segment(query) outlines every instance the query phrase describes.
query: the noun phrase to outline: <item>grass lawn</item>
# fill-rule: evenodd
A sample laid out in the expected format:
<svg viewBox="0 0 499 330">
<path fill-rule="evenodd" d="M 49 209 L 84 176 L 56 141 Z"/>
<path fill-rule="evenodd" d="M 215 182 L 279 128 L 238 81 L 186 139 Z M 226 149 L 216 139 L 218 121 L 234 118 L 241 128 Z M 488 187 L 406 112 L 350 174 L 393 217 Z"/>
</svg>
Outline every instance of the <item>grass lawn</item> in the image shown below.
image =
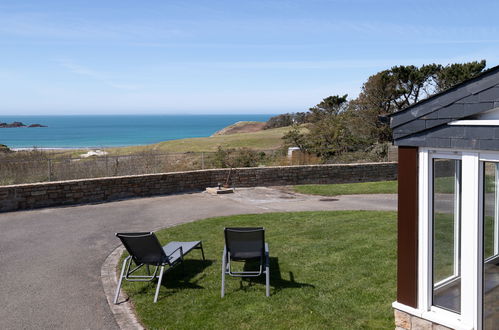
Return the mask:
<svg viewBox="0 0 499 330">
<path fill-rule="evenodd" d="M 329 196 L 356 194 L 393 194 L 397 193 L 397 181 L 379 181 L 377 182 L 368 182 L 344 184 L 326 184 L 304 185 L 299 185 L 294 187 L 294 190 L 299 193 L 306 194 Z"/>
<path fill-rule="evenodd" d="M 219 145 L 225 148 L 241 148 L 243 147 L 256 150 L 271 150 L 280 148 L 282 145 L 282 136 L 286 134 L 290 129 L 290 127 L 283 127 L 279 128 L 271 129 L 248 133 L 238 133 L 234 134 L 200 138 L 191 138 L 167 141 L 144 146 L 136 146 L 106 149 L 113 154 L 121 154 L 142 152 L 146 151 L 163 152 L 216 152 Z"/>
<path fill-rule="evenodd" d="M 150 329 L 168 328 L 175 329 L 394 329 L 392 303 L 396 298 L 396 212 L 350 211 L 323 212 L 278 213 L 211 218 L 166 229 L 157 233 L 162 245 L 172 240 L 202 240 L 208 261 L 202 263 L 199 251 L 193 250 L 186 259 L 184 275 L 180 266 L 167 274 L 160 292 L 158 303 L 153 304 L 155 283 L 124 282 L 124 288 L 129 295 L 143 324 Z M 271 257 L 271 296 L 266 299 L 264 278 L 250 280 L 227 277 L 225 298 L 220 298 L 221 268 L 221 257 L 223 246 L 223 229 L 227 226 L 264 226 L 266 230 L 266 240 L 269 244 Z"/>
</svg>

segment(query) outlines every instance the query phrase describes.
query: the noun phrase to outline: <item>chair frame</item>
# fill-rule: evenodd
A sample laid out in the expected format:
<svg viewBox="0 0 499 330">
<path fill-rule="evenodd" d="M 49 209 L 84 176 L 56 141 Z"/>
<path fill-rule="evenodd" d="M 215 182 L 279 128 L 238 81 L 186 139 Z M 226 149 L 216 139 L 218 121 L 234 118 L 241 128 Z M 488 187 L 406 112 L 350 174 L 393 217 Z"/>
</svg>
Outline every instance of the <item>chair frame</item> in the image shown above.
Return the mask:
<svg viewBox="0 0 499 330">
<path fill-rule="evenodd" d="M 257 277 L 265 273 L 266 279 L 266 296 L 269 297 L 270 295 L 270 265 L 269 248 L 268 243 L 264 242 L 264 250 L 263 255 L 260 256 L 260 263 L 258 271 L 249 271 L 235 272 L 231 270 L 231 259 L 230 252 L 227 248 L 227 242 L 225 242 L 222 258 L 222 276 L 221 295 L 222 299 L 225 295 L 225 274 L 234 277 Z M 228 230 L 248 231 L 266 231 L 263 227 L 259 228 L 224 228 L 224 232 Z M 251 259 L 242 259 L 239 261 L 245 261 Z M 226 241 L 228 236 L 225 236 Z"/>
<path fill-rule="evenodd" d="M 122 266 L 121 273 L 118 281 L 118 285 L 115 293 L 114 304 L 118 304 L 119 294 L 123 279 L 132 282 L 149 282 L 158 279 L 157 285 L 154 298 L 154 303 L 157 303 L 160 288 L 164 274 L 172 269 L 177 265 L 183 263 L 185 255 L 182 246 L 180 246 L 167 255 L 163 249 L 166 245 L 161 248 L 161 257 L 163 261 L 151 265 L 155 266 L 154 272 L 151 276 L 150 268 L 150 264 L 142 263 L 138 264 L 133 259 L 133 255 L 128 246 L 121 240 L 130 255 L 124 259 Z M 117 233 L 115 234 L 118 238 L 123 237 L 141 237 L 151 236 L 157 239 L 157 238 L 153 232 L 146 232 L 142 233 Z M 206 261 L 203 248 L 202 241 L 198 241 L 196 245 L 191 249 L 200 249 L 202 254 L 203 261 Z M 148 275 L 131 275 L 144 266 L 146 266 Z M 180 252 L 180 257 L 173 262 L 170 262 L 170 257 L 178 251 Z M 136 264 L 136 268 L 130 269 L 133 260 Z M 165 270 L 166 266 L 170 267 Z M 159 268 L 159 276 L 157 274 Z M 187 254 L 190 250 L 186 252 Z"/>
</svg>

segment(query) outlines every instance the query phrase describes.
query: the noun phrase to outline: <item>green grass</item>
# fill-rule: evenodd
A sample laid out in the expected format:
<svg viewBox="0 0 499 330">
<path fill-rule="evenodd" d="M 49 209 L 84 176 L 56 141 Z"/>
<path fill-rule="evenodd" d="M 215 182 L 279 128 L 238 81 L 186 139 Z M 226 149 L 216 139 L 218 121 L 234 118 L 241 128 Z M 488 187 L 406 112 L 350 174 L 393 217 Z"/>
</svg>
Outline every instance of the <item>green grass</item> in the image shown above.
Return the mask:
<svg viewBox="0 0 499 330">
<path fill-rule="evenodd" d="M 433 265 L 434 269 L 434 284 L 453 275 L 454 271 L 454 215 L 446 213 L 435 213 L 434 216 L 434 261 Z"/>
<path fill-rule="evenodd" d="M 202 240 L 208 261 L 203 264 L 197 251 L 192 251 L 185 262 L 185 275 L 179 266 L 167 275 L 160 292 L 158 303 L 153 305 L 155 283 L 138 283 L 126 282 L 123 286 L 130 296 L 139 317 L 146 327 L 152 329 L 389 329 L 394 327 L 391 304 L 396 298 L 396 212 L 338 211 L 326 212 L 277 213 L 260 215 L 247 215 L 213 218 L 158 231 L 159 240 L 164 244 L 172 240 Z M 228 226 L 256 226 L 265 226 L 271 255 L 271 297 L 265 298 L 264 278 L 250 281 L 228 277 L 226 283 L 226 298 L 220 298 L 221 264 L 220 260 L 223 247 L 223 227 Z"/>
<path fill-rule="evenodd" d="M 294 190 L 299 193 L 316 195 L 331 196 L 357 194 L 393 194 L 397 193 L 397 181 L 381 181 L 377 182 L 365 182 L 361 183 L 339 184 L 301 185 L 294 186 Z"/>
<path fill-rule="evenodd" d="M 117 154 L 134 153 L 147 151 L 164 152 L 215 152 L 219 146 L 226 148 L 240 148 L 244 147 L 256 150 L 271 150 L 280 148 L 282 145 L 282 136 L 290 130 L 290 127 L 283 127 L 281 128 L 270 129 L 249 133 L 240 133 L 210 137 L 200 138 L 193 138 L 174 140 L 162 142 L 155 144 L 143 146 L 137 146 L 105 149 L 113 154 Z"/>
</svg>

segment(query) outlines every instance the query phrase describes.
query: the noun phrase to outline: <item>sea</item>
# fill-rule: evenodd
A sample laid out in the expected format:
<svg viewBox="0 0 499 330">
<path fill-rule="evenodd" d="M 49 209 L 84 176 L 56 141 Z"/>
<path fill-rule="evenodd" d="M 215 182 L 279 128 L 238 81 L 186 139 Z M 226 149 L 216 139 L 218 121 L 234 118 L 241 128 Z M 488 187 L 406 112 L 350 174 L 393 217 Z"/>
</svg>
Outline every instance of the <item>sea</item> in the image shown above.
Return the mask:
<svg viewBox="0 0 499 330">
<path fill-rule="evenodd" d="M 207 137 L 221 129 L 239 121 L 267 121 L 273 114 L 231 114 L 229 115 L 52 115 L 36 116 L 18 115 L 0 116 L 0 122 L 10 123 L 15 121 L 19 121 L 26 125 L 39 124 L 49 126 L 43 127 L 0 128 L 0 143 L 14 149 L 33 148 L 101 148 L 152 144 L 164 141 L 188 138 Z"/>
</svg>

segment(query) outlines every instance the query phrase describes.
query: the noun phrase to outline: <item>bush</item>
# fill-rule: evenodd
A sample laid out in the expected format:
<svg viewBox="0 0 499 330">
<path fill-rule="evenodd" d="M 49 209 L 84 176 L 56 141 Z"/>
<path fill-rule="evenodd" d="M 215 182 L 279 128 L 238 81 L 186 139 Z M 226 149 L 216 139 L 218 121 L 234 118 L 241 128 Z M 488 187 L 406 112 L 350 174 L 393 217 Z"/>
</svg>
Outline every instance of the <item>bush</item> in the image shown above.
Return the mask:
<svg viewBox="0 0 499 330">
<path fill-rule="evenodd" d="M 310 121 L 310 114 L 303 112 L 296 113 L 286 113 L 271 117 L 266 123 L 263 129 L 269 129 L 274 128 L 285 127 L 293 125 L 298 125 L 306 123 Z"/>
<path fill-rule="evenodd" d="M 9 147 L 3 144 L 0 144 L 0 153 L 9 153 L 13 152 Z"/>
<path fill-rule="evenodd" d="M 246 148 L 230 149 L 225 149 L 219 146 L 217 151 L 214 156 L 213 165 L 217 168 L 224 168 L 247 167 L 255 167 L 260 165 L 264 163 L 268 160 L 267 155 L 262 151 L 257 151 Z"/>
</svg>

